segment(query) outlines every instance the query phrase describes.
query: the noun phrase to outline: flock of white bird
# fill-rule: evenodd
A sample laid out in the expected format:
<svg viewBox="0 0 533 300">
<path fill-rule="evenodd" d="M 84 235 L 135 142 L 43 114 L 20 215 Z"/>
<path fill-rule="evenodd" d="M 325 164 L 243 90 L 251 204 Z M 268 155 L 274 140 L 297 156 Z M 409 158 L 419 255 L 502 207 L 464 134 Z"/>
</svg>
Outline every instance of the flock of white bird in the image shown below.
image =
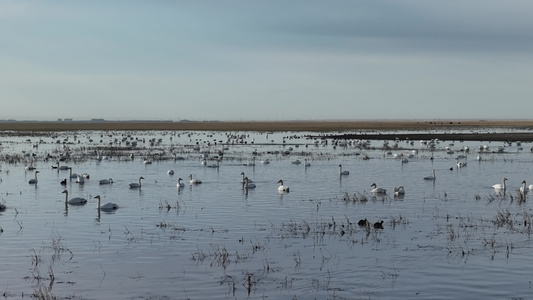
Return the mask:
<svg viewBox="0 0 533 300">
<path fill-rule="evenodd" d="M 76 179 L 76 182 L 82 184 L 89 178 L 89 174 L 73 174 L 71 167 L 57 163 L 52 166 L 53 169 L 69 171 L 69 178 Z M 390 151 L 384 151 L 384 155 L 390 155 L 401 160 L 402 164 L 408 162 L 408 158 L 410 158 L 417 154 L 417 150 L 412 151 L 406 155 L 402 154 L 394 154 Z M 64 189 L 66 205 L 83 205 L 87 203 L 87 199 L 79 197 L 68 199 L 68 191 Z M 100 196 L 93 197 L 99 200 L 97 206 L 100 210 L 114 210 L 118 208 L 117 204 L 111 202 L 101 205 L 100 200 Z M 245 189 L 253 189 L 257 185 L 242 172 L 242 187 Z M 374 195 L 387 195 L 387 190 L 372 183 L 370 193 Z M 205 156 L 200 163 L 209 168 L 220 168 L 220 160 L 216 159 L 214 163 L 209 163 Z M 26 170 L 35 170 L 35 177 L 28 181 L 29 184 L 37 184 L 39 171 L 35 169 L 33 162 L 30 165 L 26 166 Z M 288 193 L 290 189 L 281 178 L 278 182 L 279 185 L 277 189 L 279 193 Z M 462 168 L 467 166 L 466 162 L 459 160 L 466 155 L 460 154 L 455 157 L 455 167 Z M 503 178 L 502 183 L 496 184 L 491 187 L 495 190 L 505 191 L 507 178 Z M 405 188 L 402 186 L 396 186 L 393 190 L 394 196 L 401 196 L 405 195 Z M 529 190 L 533 189 L 533 184 L 527 186 L 525 179 L 519 190 L 522 194 L 526 194 Z M 133 189 L 140 189 L 144 178 L 140 176 L 138 182 L 130 183 L 129 187 Z M 188 180 L 189 185 L 195 185 L 203 183 L 197 178 L 195 178 L 190 174 Z M 343 166 L 339 163 L 338 168 L 340 177 L 347 176 L 351 173 L 347 170 L 343 170 Z M 436 180 L 435 170 L 431 174 L 422 178 L 431 182 Z M 488 146 L 482 146 L 480 150 L 477 160 L 481 160 L 481 153 L 488 152 Z M 99 180 L 99 184 L 113 184 L 113 178 Z M 337 140 L 334 146 L 348 146 L 352 143 L 346 140 L 343 144 Z M 185 187 L 185 181 L 181 178 L 179 178 L 176 185 L 179 187 Z M 251 161 L 243 164 L 246 166 L 255 166 L 255 154 Z M 299 165 L 303 162 L 298 159 L 291 161 L 291 164 Z M 430 141 L 427 147 L 434 147 L 438 141 Z M 306 168 L 312 165 L 306 158 L 303 163 Z M 455 152 L 446 146 L 447 153 L 452 154 Z M 175 175 L 174 170 L 168 170 L 167 175 Z M 108 157 L 98 154 L 99 161 Z M 504 147 L 498 147 L 497 153 L 503 152 Z M 261 161 L 262 164 L 267 164 L 271 162 L 267 159 Z M 142 164 L 151 164 L 151 160 L 144 160 Z M 239 144 L 246 137 L 239 136 Z M 68 180 L 64 179 L 61 184 L 66 185 Z M 0 204 L 0 210 L 5 209 L 5 205 Z M 460 151 L 469 151 L 468 146 Z M 362 147 L 361 143 L 357 143 L 356 147 Z M 384 147 L 390 148 L 385 141 Z M 370 145 L 369 140 L 365 145 Z M 399 141 L 395 141 L 395 147 Z M 432 153 L 430 159 L 434 159 Z M 414 142 L 410 141 L 411 145 Z"/>
</svg>

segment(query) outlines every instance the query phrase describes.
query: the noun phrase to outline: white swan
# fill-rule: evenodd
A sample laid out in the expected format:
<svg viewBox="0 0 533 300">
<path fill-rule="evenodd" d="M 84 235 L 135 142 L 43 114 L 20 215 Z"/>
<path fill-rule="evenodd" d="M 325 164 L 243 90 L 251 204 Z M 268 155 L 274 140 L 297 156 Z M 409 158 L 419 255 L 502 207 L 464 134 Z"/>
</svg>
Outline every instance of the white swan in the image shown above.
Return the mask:
<svg viewBox="0 0 533 300">
<path fill-rule="evenodd" d="M 245 177 L 244 180 L 243 184 L 243 188 L 248 189 L 252 189 L 256 187 L 255 183 L 249 181 L 248 177 Z"/>
<path fill-rule="evenodd" d="M 467 164 L 466 162 L 460 162 L 458 157 L 457 159 L 456 157 L 456 164 L 458 168 L 464 167 L 468 165 Z"/>
<path fill-rule="evenodd" d="M 35 178 L 29 180 L 28 183 L 31 184 L 37 184 L 38 180 L 37 177 L 37 173 L 38 175 L 39 171 L 35 171 Z"/>
<path fill-rule="evenodd" d="M 403 186 L 396 186 L 398 187 L 394 187 L 394 194 L 397 196 L 405 195 L 405 190 Z"/>
<path fill-rule="evenodd" d="M 528 188 L 531 190 L 533 190 L 533 184 L 530 184 Z"/>
<path fill-rule="evenodd" d="M 339 175 L 343 176 L 344 175 L 349 175 L 349 171 L 345 171 L 347 170 L 343 171 L 342 169 L 342 165 L 340 164 L 338 165 L 339 169 Z"/>
<path fill-rule="evenodd" d="M 111 178 L 107 179 L 103 179 L 99 181 L 99 184 L 103 185 L 104 184 L 111 184 L 113 183 L 113 179 Z"/>
<path fill-rule="evenodd" d="M 247 175 L 246 177 L 244 172 L 241 172 L 242 178 L 241 184 L 242 183 L 246 182 L 245 181 L 245 178 L 248 178 Z M 248 180 L 248 182 L 251 183 L 254 181 L 250 179 L 248 179 Z"/>
<path fill-rule="evenodd" d="M 285 185 L 284 184 L 283 180 L 280 179 L 278 182 L 280 185 L 278 188 L 278 192 L 289 192 L 289 187 Z"/>
<path fill-rule="evenodd" d="M 432 174 L 432 175 L 427 176 L 422 179 L 426 180 L 434 181 L 436 180 L 435 169 L 433 169 Z"/>
<path fill-rule="evenodd" d="M 83 184 L 85 183 L 85 178 L 83 176 L 79 175 L 78 174 L 76 181 L 76 183 Z"/>
<path fill-rule="evenodd" d="M 101 199 L 100 195 L 98 195 L 93 198 L 99 199 L 98 200 L 97 205 L 97 209 L 99 210 L 108 211 L 112 211 L 118 209 L 118 205 L 115 203 L 109 202 L 103 205 L 101 205 Z"/>
<path fill-rule="evenodd" d="M 61 192 L 65 194 L 65 203 L 71 205 L 84 205 L 88 202 L 87 201 L 85 198 L 77 197 L 73 198 L 69 200 L 68 197 L 68 192 L 67 190 L 63 190 L 65 191 Z"/>
<path fill-rule="evenodd" d="M 191 185 L 200 184 L 202 183 L 202 181 L 198 179 L 194 178 L 193 177 L 191 173 L 189 176 L 189 182 Z"/>
<path fill-rule="evenodd" d="M 174 175 L 175 174 L 174 170 L 171 169 L 167 171 L 167 174 L 170 175 Z"/>
<path fill-rule="evenodd" d="M 492 186 L 493 189 L 498 190 L 506 190 L 506 185 L 505 183 L 507 179 L 508 181 L 508 179 L 504 177 L 501 184 L 496 184 Z"/>
<path fill-rule="evenodd" d="M 370 186 L 374 188 L 370 191 L 373 194 L 383 195 L 386 194 L 386 189 L 382 188 L 378 188 L 376 184 L 377 183 L 374 183 Z"/>
<path fill-rule="evenodd" d="M 139 179 L 138 183 L 131 183 L 129 184 L 130 188 L 139 188 L 140 190 L 141 186 L 141 180 L 142 180 L 145 178 L 141 176 Z"/>
<path fill-rule="evenodd" d="M 185 184 L 182 182 L 182 178 L 178 178 L 177 187 L 184 187 Z"/>
<path fill-rule="evenodd" d="M 526 186 L 526 182 L 524 179 L 522 182 L 522 187 L 519 188 L 519 192 L 522 194 L 524 194 L 524 195 L 528 193 L 528 188 Z"/>
</svg>

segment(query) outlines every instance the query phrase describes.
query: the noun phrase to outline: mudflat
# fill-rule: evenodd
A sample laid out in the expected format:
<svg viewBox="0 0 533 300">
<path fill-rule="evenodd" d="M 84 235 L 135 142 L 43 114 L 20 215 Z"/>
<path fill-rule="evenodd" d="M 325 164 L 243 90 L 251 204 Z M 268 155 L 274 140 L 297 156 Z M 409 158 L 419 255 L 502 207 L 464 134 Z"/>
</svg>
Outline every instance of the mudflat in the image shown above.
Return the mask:
<svg viewBox="0 0 533 300">
<path fill-rule="evenodd" d="M 126 122 L 118 121 L 76 121 L 68 122 L 64 121 L 44 122 L 0 122 L 0 131 L 14 131 L 23 134 L 30 132 L 93 130 L 120 130 L 127 131 L 142 130 L 229 131 L 250 131 L 265 132 L 296 131 L 316 132 L 318 136 L 324 137 L 323 133 L 329 133 L 328 137 L 349 139 L 354 138 L 377 139 L 410 139 L 414 140 L 436 138 L 446 140 L 529 141 L 533 141 L 533 133 L 528 132 L 533 128 L 533 120 L 437 120 L 393 120 L 356 120 L 354 121 L 219 121 L 181 121 L 177 122 L 139 121 Z M 347 131 L 353 131 L 353 134 L 340 134 Z M 339 135 L 333 135 L 332 132 L 339 132 Z M 404 133 L 395 133 L 395 131 L 404 131 Z M 405 133 L 405 131 L 413 131 L 413 133 Z M 454 133 L 461 130 L 461 133 Z"/>
<path fill-rule="evenodd" d="M 60 121 L 48 122 L 0 122 L 0 131 L 10 130 L 15 131 L 57 131 L 80 130 L 203 130 L 226 131 L 257 131 L 261 132 L 276 131 L 301 131 L 324 132 L 355 130 L 402 130 L 467 129 L 478 130 L 494 128 L 526 129 L 533 128 L 533 120 L 477 120 L 455 121 L 425 121 L 403 120 L 392 121 L 384 120 L 365 120 L 361 121 L 234 121 L 197 121 L 179 122 L 135 121 L 131 122 L 113 121 L 82 121 L 64 122 Z"/>
</svg>

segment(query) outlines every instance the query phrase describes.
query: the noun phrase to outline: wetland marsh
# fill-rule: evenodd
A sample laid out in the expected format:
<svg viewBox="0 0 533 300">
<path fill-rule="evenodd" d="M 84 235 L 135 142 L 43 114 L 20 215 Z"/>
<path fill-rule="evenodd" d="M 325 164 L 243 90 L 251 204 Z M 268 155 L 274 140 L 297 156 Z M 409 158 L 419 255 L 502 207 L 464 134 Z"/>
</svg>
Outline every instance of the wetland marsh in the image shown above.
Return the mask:
<svg viewBox="0 0 533 300">
<path fill-rule="evenodd" d="M 531 221 L 532 212 L 528 197 L 518 191 L 523 181 L 533 184 L 531 143 L 467 141 L 431 141 L 340 140 L 309 138 L 314 132 L 195 131 L 145 130 L 141 131 L 81 130 L 8 134 L 0 136 L 0 202 L 7 208 L 0 212 L 0 238 L 3 260 L 0 276 L 4 298 L 102 299 L 113 295 L 114 299 L 393 299 L 493 298 L 526 299 L 531 293 Z M 102 203 L 115 202 L 119 209 L 97 212 L 95 195 L 101 195 Z M 65 189 L 69 198 L 82 197 L 88 200 L 86 205 L 65 205 Z M 254 182 L 256 188 L 242 189 L 242 173 Z M 508 179 L 505 192 L 492 189 L 504 177 Z M 82 183 L 69 176 L 71 172 L 87 175 Z M 291 192 L 277 192 L 280 178 Z M 371 193 L 373 183 L 388 191 L 384 193 Z M 405 195 L 394 195 L 394 186 L 405 187 Z M 189 175 L 202 180 L 202 184 L 189 185 Z M 143 176 L 141 188 L 129 188 Z M 368 219 L 371 226 L 359 226 L 358 221 Z M 424 180 L 435 169 L 436 180 Z M 38 184 L 28 184 L 37 171 Z M 99 184 L 100 180 L 110 178 L 113 184 Z M 339 175 L 339 164 L 350 175 Z M 374 228 L 373 223 L 381 221 L 384 229 Z M 182 178 L 185 186 L 177 187 L 178 178 Z M 54 168 L 58 164 L 72 169 Z M 458 167 L 458 161 L 468 164 Z"/>
</svg>

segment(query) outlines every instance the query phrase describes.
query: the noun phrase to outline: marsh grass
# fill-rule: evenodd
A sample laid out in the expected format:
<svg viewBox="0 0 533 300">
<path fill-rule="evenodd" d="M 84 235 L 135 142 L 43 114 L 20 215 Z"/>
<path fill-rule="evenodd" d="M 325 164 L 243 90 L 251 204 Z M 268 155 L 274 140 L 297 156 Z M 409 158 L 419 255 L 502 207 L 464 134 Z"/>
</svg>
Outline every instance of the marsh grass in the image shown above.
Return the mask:
<svg viewBox="0 0 533 300">
<path fill-rule="evenodd" d="M 61 260 L 61 254 L 67 252 L 71 254 L 69 260 L 73 259 L 74 254 L 67 248 L 63 245 L 61 236 L 56 233 L 53 233 L 51 238 L 50 245 L 48 246 L 43 245 L 39 250 L 31 249 L 31 263 L 32 267 L 31 272 L 31 276 L 25 278 L 36 283 L 31 297 L 41 300 L 45 300 L 58 299 L 52 292 L 53 286 L 56 281 L 56 277 L 53 268 L 54 265 Z M 43 266 L 48 261 L 47 276 L 42 275 L 41 270 Z M 42 257 L 47 254 L 51 254 L 51 257 L 49 261 Z M 48 285 L 44 283 L 48 281 Z"/>
</svg>

